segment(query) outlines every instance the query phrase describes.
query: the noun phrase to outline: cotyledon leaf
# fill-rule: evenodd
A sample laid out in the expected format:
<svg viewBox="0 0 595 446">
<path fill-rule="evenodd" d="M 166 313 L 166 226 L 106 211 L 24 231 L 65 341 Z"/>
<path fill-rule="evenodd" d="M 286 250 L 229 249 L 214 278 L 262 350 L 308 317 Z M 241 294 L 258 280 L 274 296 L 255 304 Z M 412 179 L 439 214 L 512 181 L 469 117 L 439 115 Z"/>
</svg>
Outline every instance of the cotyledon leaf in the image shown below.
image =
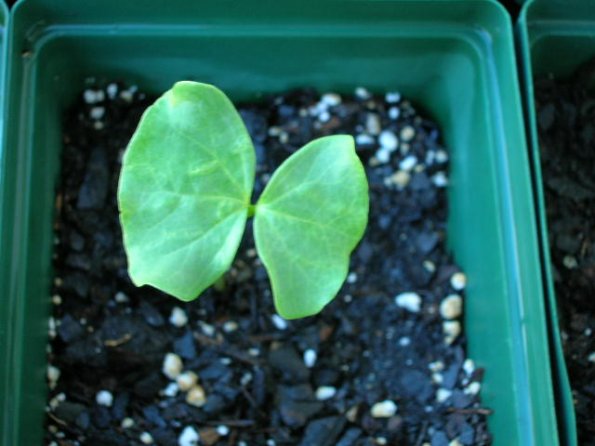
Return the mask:
<svg viewBox="0 0 595 446">
<path fill-rule="evenodd" d="M 276 309 L 283 318 L 292 319 L 316 314 L 336 295 L 348 273 L 349 256 L 363 235 L 367 223 L 368 211 L 368 186 L 363 167 L 355 152 L 353 137 L 344 135 L 336 135 L 314 140 L 299 150 L 284 162 L 274 174 L 256 204 L 254 220 L 255 241 L 258 253 L 266 268 L 271 281 Z"/>
<path fill-rule="evenodd" d="M 177 83 L 146 110 L 124 155 L 118 193 L 118 198 L 125 250 L 128 258 L 130 276 L 136 285 L 149 284 L 182 300 L 192 300 L 228 270 L 236 253 L 244 231 L 255 176 L 255 157 L 253 145 L 241 118 L 228 98 L 218 89 L 210 85 L 186 81 Z"/>
</svg>

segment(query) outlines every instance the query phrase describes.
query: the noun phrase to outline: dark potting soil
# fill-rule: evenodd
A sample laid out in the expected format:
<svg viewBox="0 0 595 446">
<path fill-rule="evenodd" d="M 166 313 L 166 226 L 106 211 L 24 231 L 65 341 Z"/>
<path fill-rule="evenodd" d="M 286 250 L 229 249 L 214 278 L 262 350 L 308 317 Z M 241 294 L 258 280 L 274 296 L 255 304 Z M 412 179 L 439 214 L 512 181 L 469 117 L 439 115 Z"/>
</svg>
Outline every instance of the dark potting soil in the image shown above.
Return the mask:
<svg viewBox="0 0 595 446">
<path fill-rule="evenodd" d="M 392 445 L 490 445 L 486 417 L 490 411 L 480 406 L 479 393 L 483 372 L 465 357 L 465 339 L 460 324 L 465 277 L 453 263 L 445 247 L 447 159 L 436 124 L 419 116 L 411 104 L 396 93 L 373 97 L 361 87 L 350 99 L 333 94 L 320 95 L 311 90 L 301 90 L 239 107 L 257 149 L 256 195 L 261 192 L 272 171 L 290 154 L 313 138 L 334 133 L 355 134 L 358 152 L 365 164 L 370 185 L 370 221 L 365 237 L 353 254 L 348 279 L 339 295 L 319 316 L 287 322 L 275 314 L 266 272 L 256 256 L 250 226 L 222 291 L 211 289 L 195 301 L 186 304 L 153 289 L 134 287 L 128 278 L 118 219 L 116 193 L 121 156 L 143 110 L 153 101 L 135 90 L 111 83 L 102 89 L 89 88 L 65 116 L 63 161 L 56 202 L 54 314 L 50 322 L 51 345 L 48 372 L 50 389 L 46 442 L 61 445 L 253 445 L 353 446 Z"/>
<path fill-rule="evenodd" d="M 595 342 L 594 338 L 595 324 L 595 94 L 586 87 L 595 83 L 595 61 L 580 70 L 571 79 L 557 80 L 552 77 L 536 80 L 535 89 L 544 188 L 552 267 L 562 332 L 562 341 L 576 409 L 579 440 L 580 445 L 595 444 Z"/>
</svg>

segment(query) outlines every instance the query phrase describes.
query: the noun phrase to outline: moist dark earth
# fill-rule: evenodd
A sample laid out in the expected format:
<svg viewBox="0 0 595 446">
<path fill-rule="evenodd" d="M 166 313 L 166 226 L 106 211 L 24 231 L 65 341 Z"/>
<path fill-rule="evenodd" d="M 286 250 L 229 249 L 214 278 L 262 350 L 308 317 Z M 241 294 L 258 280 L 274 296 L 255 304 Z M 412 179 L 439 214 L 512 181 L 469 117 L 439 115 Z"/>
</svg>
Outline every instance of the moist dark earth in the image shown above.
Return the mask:
<svg viewBox="0 0 595 446">
<path fill-rule="evenodd" d="M 595 444 L 595 345 L 593 332 L 595 328 L 595 95 L 592 89 L 588 92 L 587 85 L 595 85 L 595 60 L 581 69 L 571 79 L 561 80 L 550 77 L 538 79 L 535 86 L 543 182 L 552 266 L 562 333 L 562 341 L 575 404 L 580 444 Z"/>
<path fill-rule="evenodd" d="M 366 234 L 352 256 L 349 276 L 337 298 L 316 317 L 287 322 L 275 314 L 266 272 L 256 256 L 250 224 L 223 290 L 208 289 L 199 299 L 187 304 L 147 287 L 137 288 L 129 281 L 118 218 L 116 195 L 121 156 L 144 109 L 154 100 L 133 88 L 115 83 L 87 88 L 64 118 L 64 146 L 56 202 L 53 308 L 50 329 L 48 380 L 50 388 L 46 426 L 46 445 L 260 445 L 347 446 L 402 445 L 423 446 L 490 445 L 486 421 L 490 411 L 479 404 L 482 371 L 466 358 L 461 306 L 465 277 L 454 264 L 445 244 L 448 154 L 442 145 L 438 128 L 397 93 L 373 96 L 361 87 L 352 95 L 320 94 L 307 88 L 238 107 L 257 148 L 256 197 L 279 164 L 310 139 L 329 134 L 353 134 L 370 183 L 370 219 Z"/>
</svg>

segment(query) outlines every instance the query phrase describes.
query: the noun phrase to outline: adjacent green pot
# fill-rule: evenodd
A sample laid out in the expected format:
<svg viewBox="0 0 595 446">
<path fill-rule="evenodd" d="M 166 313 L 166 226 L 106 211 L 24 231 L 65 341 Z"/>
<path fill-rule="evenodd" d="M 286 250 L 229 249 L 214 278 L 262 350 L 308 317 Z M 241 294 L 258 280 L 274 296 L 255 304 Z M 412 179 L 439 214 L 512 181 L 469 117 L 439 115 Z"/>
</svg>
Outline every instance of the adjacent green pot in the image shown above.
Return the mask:
<svg viewBox="0 0 595 446">
<path fill-rule="evenodd" d="M 451 157 L 449 245 L 469 280 L 464 321 L 470 357 L 487 370 L 482 391 L 483 404 L 495 410 L 489 421 L 496 445 L 550 446 L 558 444 L 537 236 L 510 18 L 501 6 L 490 0 L 429 1 L 419 0 L 351 1 L 146 0 L 138 3 L 113 0 L 22 0 L 13 10 L 9 28 L 8 119 L 2 158 L 2 266 L 0 288 L 0 319 L 5 335 L 0 338 L 0 356 L 6 360 L 0 367 L 0 444 L 40 445 L 46 397 L 46 367 L 47 321 L 49 316 L 54 189 L 61 147 L 61 113 L 84 87 L 86 78 L 123 80 L 157 94 L 178 80 L 190 78 L 217 85 L 237 100 L 254 99 L 267 92 L 279 92 L 302 85 L 346 93 L 361 85 L 378 92 L 397 89 L 425 107 L 427 113 L 440 123 Z"/>
<path fill-rule="evenodd" d="M 9 13 L 6 3 L 0 0 L 0 139 L 3 126 L 4 114 L 4 106 L 5 102 L 4 97 L 4 83 L 6 67 L 5 65 L 7 60 L 6 53 L 6 38 Z M 0 188 L 2 183 L 2 178 L 0 175 Z M 2 327 L 0 327 L 0 337 L 2 334 Z M 0 163 L 2 158 L 1 151 L 0 152 Z"/>
<path fill-rule="evenodd" d="M 530 149 L 537 209 L 543 271 L 545 282 L 549 337 L 551 345 L 552 369 L 560 433 L 562 444 L 572 446 L 577 445 L 577 434 L 573 400 L 563 353 L 558 322 L 555 292 L 551 264 L 546 217 L 545 215 L 546 205 L 544 197 L 536 116 L 534 104 L 533 78 L 550 73 L 562 78 L 569 76 L 582 64 L 595 57 L 595 2 L 591 0 L 531 0 L 524 5 L 517 25 L 525 87 L 526 111 L 529 130 Z"/>
</svg>

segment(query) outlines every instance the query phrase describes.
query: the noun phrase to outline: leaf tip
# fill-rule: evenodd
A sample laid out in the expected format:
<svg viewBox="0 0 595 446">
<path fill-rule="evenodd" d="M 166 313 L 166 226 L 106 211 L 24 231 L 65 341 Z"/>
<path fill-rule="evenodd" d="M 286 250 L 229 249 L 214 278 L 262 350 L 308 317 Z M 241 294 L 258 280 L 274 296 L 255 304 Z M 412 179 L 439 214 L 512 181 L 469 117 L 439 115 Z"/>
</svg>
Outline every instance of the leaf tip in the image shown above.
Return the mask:
<svg viewBox="0 0 595 446">
<path fill-rule="evenodd" d="M 290 320 L 300 319 L 317 315 L 336 297 L 336 293 L 329 298 L 321 299 L 317 299 L 307 305 L 303 305 L 295 306 L 290 303 L 291 299 L 285 299 L 277 295 L 273 288 L 273 295 L 276 313 L 277 312 L 283 319 Z"/>
<path fill-rule="evenodd" d="M 176 289 L 172 286 L 163 286 L 163 284 L 159 284 L 154 280 L 145 276 L 140 268 L 136 269 L 129 265 L 128 274 L 133 284 L 137 287 L 149 286 L 156 289 L 177 299 L 184 302 L 189 302 L 194 300 L 200 296 L 204 290 L 203 288 L 198 292 L 189 291 L 180 289 Z"/>
<path fill-rule="evenodd" d="M 140 277 L 136 270 L 132 265 L 132 263 L 129 258 L 128 262 L 129 266 L 128 267 L 128 275 L 131 281 L 136 287 L 140 287 L 148 284 L 148 282 L 144 279 Z"/>
</svg>

